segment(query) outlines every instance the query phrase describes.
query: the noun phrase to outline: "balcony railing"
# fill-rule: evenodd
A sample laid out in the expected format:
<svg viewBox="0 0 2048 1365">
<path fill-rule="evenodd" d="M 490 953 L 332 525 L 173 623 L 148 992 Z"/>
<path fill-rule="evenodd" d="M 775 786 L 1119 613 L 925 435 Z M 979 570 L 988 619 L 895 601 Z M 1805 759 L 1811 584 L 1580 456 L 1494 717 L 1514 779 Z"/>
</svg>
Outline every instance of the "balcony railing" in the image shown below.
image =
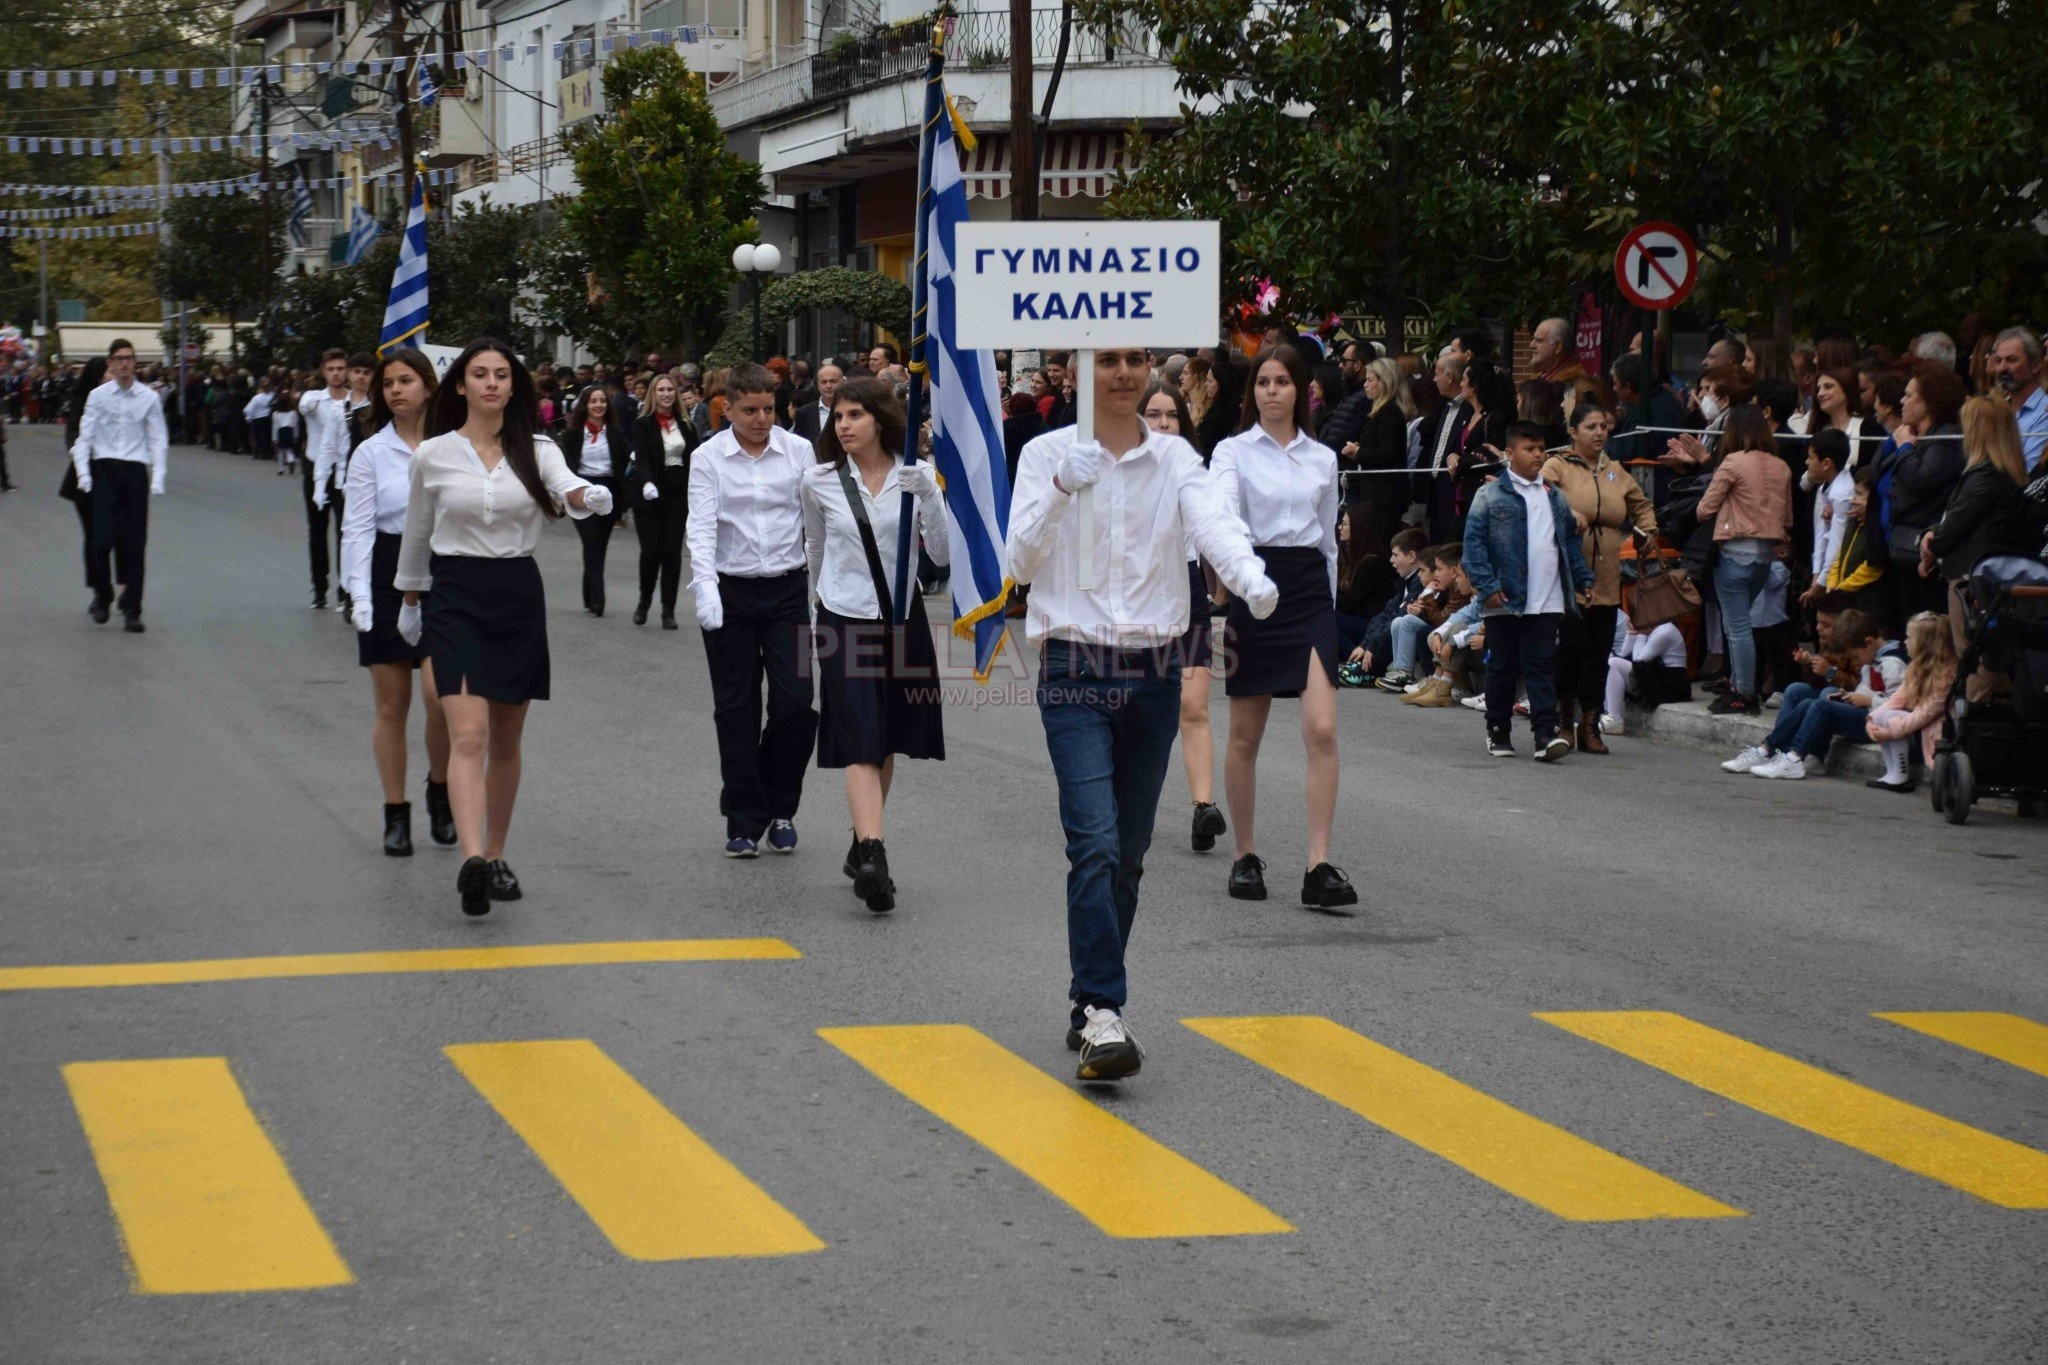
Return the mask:
<svg viewBox="0 0 2048 1365">
<path fill-rule="evenodd" d="M 1139 23 L 1108 30 L 1075 24 L 1070 33 L 1067 60 L 1069 67 L 1113 65 L 1159 65 L 1167 60 L 1160 50 L 1156 31 Z M 1008 66 L 1011 59 L 1010 15 L 1005 11 L 971 11 L 959 14 L 947 48 L 948 68 L 982 69 Z M 1049 66 L 1057 57 L 1062 15 L 1056 10 L 1034 9 L 1031 18 L 1031 54 L 1034 66 Z"/>
<path fill-rule="evenodd" d="M 709 93 L 710 102 L 723 128 L 743 125 L 777 112 L 794 109 L 809 102 L 813 98 L 812 65 L 808 58 L 766 69 L 753 75 L 715 87 Z"/>
<path fill-rule="evenodd" d="M 465 163 L 461 168 L 457 189 L 464 190 L 524 176 L 538 177 L 544 169 L 572 163 L 572 156 L 558 136 L 533 140 L 503 150 L 498 156 L 487 156 Z M 567 190 L 573 183 L 573 171 L 561 176 L 560 187 Z"/>
</svg>

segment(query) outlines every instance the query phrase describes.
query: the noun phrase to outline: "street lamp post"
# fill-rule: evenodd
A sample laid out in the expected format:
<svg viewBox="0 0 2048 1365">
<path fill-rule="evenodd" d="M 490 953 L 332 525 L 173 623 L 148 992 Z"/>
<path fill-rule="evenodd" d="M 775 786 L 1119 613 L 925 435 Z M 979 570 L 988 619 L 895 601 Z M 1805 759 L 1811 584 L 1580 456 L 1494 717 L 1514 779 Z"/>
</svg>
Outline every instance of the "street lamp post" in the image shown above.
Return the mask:
<svg viewBox="0 0 2048 1365">
<path fill-rule="evenodd" d="M 758 364 L 762 359 L 761 316 L 761 299 L 766 276 L 774 274 L 779 268 L 782 258 L 779 249 L 771 243 L 743 244 L 734 249 L 731 260 L 735 270 L 753 277 L 753 320 L 751 353 L 754 361 Z"/>
</svg>

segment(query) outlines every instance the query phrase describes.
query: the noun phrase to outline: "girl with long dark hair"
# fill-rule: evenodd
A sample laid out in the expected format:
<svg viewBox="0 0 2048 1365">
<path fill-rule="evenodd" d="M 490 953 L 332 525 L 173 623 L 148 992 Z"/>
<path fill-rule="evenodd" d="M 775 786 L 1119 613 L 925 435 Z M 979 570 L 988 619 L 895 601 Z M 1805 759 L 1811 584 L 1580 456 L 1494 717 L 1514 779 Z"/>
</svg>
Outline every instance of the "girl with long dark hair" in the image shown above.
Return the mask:
<svg viewBox="0 0 2048 1365">
<path fill-rule="evenodd" d="M 412 856 L 411 807 L 406 800 L 407 728 L 415 672 L 426 655 L 422 647 L 401 637 L 397 625 L 403 597 L 393 584 L 408 507 L 411 459 L 425 437 L 426 415 L 438 383 L 431 364 L 420 351 L 408 347 L 392 350 L 376 368 L 368 411 L 371 432 L 352 453 L 345 490 L 340 561 L 342 589 L 349 594 L 360 665 L 370 670 L 375 702 L 373 749 L 384 794 L 384 851 L 387 856 Z M 449 740 L 444 714 L 430 670 L 420 674 L 428 764 L 426 794 L 431 838 L 437 846 L 454 847 L 456 832 L 447 787 Z"/>
<path fill-rule="evenodd" d="M 921 593 L 911 592 L 907 619 L 894 621 L 896 543 L 904 494 L 914 497 L 918 531 L 927 554 L 941 568 L 950 562 L 944 503 L 930 463 L 902 464 L 906 417 L 889 384 L 864 376 L 846 380 L 834 395 L 831 422 L 816 439 L 817 463 L 803 473 L 801 488 L 804 534 L 810 583 L 816 598 L 820 718 L 816 758 L 818 768 L 842 768 L 854 838 L 843 869 L 854 879 L 854 891 L 876 914 L 894 909 L 894 886 L 883 841 L 883 814 L 898 757 L 944 760 L 942 713 L 936 694 L 936 654 Z"/>
<path fill-rule="evenodd" d="M 610 514 L 612 493 L 571 473 L 554 443 L 538 433 L 534 382 L 507 343 L 484 337 L 469 344 L 450 368 L 429 415 L 429 435 L 411 460 L 407 512 L 394 583 L 406 596 L 398 627 L 406 641 L 424 644 L 450 734 L 449 789 L 464 861 L 457 882 L 464 914 L 485 915 L 492 900 L 519 900 L 522 888 L 502 856 L 520 778 L 520 744 L 528 702 L 551 695 L 543 584 L 533 557 L 544 520 Z M 418 601 L 430 588 L 424 618 Z"/>
<path fill-rule="evenodd" d="M 681 581 L 681 559 L 686 537 L 690 464 L 699 439 L 675 378 L 662 374 L 651 384 L 648 408 L 635 420 L 633 443 L 635 486 L 627 491 L 635 497 L 634 524 L 639 546 L 639 597 L 633 619 L 636 625 L 645 625 L 658 583 L 661 594 L 661 628 L 679 629 L 675 613 Z"/>
<path fill-rule="evenodd" d="M 1228 617 L 1230 728 L 1225 763 L 1226 789 L 1235 825 L 1236 854 L 1227 889 L 1235 899 L 1265 899 L 1264 862 L 1255 852 L 1254 807 L 1257 759 L 1273 697 L 1301 697 L 1308 819 L 1304 905 L 1325 910 L 1356 904 L 1358 896 L 1345 874 L 1328 861 L 1338 781 L 1335 715 L 1339 653 L 1334 601 L 1336 580 L 1337 455 L 1307 434 L 1309 375 L 1298 350 L 1285 344 L 1262 351 L 1251 367 L 1237 434 L 1217 444 L 1210 466 L 1226 503 L 1247 525 L 1256 552 L 1279 591 L 1278 606 L 1267 619 L 1256 619 L 1241 600 L 1233 603 Z"/>
<path fill-rule="evenodd" d="M 609 392 L 599 384 L 585 390 L 575 408 L 568 432 L 572 456 L 568 462 L 574 475 L 609 491 L 617 503 L 624 468 L 631 451 L 625 427 L 612 403 Z M 585 611 L 602 618 L 606 602 L 604 575 L 608 544 L 620 513 L 590 516 L 574 522 L 582 548 L 582 598 Z"/>
</svg>

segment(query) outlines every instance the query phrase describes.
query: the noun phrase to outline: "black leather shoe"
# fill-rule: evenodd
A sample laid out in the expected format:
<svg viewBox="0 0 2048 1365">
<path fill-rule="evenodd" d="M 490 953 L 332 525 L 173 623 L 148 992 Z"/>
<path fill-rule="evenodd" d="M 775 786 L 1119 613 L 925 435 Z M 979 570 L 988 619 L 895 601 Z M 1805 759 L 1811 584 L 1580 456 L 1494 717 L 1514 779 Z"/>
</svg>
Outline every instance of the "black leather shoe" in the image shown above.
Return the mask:
<svg viewBox="0 0 2048 1365">
<path fill-rule="evenodd" d="M 1302 903 L 1312 909 L 1329 910 L 1358 904 L 1359 897 L 1344 872 L 1324 861 L 1305 873 L 1302 892 Z"/>
<path fill-rule="evenodd" d="M 140 617 L 139 613 L 125 613 L 124 618 L 124 624 L 123 628 L 126 633 L 138 634 L 145 633 L 146 628 Z"/>
<path fill-rule="evenodd" d="M 517 878 L 506 862 L 502 859 L 491 861 L 488 865 L 488 882 L 490 899 L 497 901 L 516 901 L 522 898 L 523 893 Z"/>
<path fill-rule="evenodd" d="M 637 605 L 632 617 L 633 625 L 645 625 L 648 619 L 650 603 L 643 600 Z"/>
<path fill-rule="evenodd" d="M 1263 877 L 1264 861 L 1255 854 L 1248 854 L 1233 862 L 1228 882 L 1228 892 L 1232 898 L 1248 900 L 1266 900 L 1267 892 Z"/>
<path fill-rule="evenodd" d="M 893 911 L 895 886 L 890 877 L 884 844 L 879 838 L 858 841 L 854 857 L 857 867 L 854 890 L 872 912 L 879 914 Z"/>
<path fill-rule="evenodd" d="M 111 610 L 111 599 L 96 596 L 89 605 L 88 612 L 90 618 L 97 624 L 106 624 L 110 620 Z"/>
<path fill-rule="evenodd" d="M 1214 848 L 1217 838 L 1227 832 L 1227 824 L 1221 811 L 1214 803 L 1198 802 L 1194 804 L 1191 840 L 1192 850 L 1206 853 Z"/>
<path fill-rule="evenodd" d="M 328 598 L 325 590 L 314 590 L 311 607 L 316 610 L 325 610 L 328 605 Z"/>
<path fill-rule="evenodd" d="M 1905 781 L 1898 783 L 1889 782 L 1879 778 L 1866 780 L 1866 787 L 1898 794 L 1911 794 L 1917 790 L 1917 781 L 1909 776 Z"/>
<path fill-rule="evenodd" d="M 858 859 L 860 844 L 859 836 L 855 834 L 850 843 L 842 869 L 845 876 L 850 879 L 858 879 Z"/>
<path fill-rule="evenodd" d="M 458 833 L 452 814 L 447 785 L 430 779 L 426 782 L 426 804 L 428 816 L 430 838 L 435 845 L 442 847 L 454 847 L 458 841 Z"/>
<path fill-rule="evenodd" d="M 387 857 L 411 857 L 414 852 L 410 830 L 410 802 L 386 803 L 383 808 L 385 824 L 382 849 Z"/>
<path fill-rule="evenodd" d="M 462 912 L 467 916 L 479 917 L 490 913 L 490 866 L 482 857 L 470 857 L 464 863 L 458 874 L 457 886 L 461 899 Z"/>
<path fill-rule="evenodd" d="M 661 617 L 661 629 L 666 630 L 678 630 L 679 626 L 675 615 L 671 612 L 664 612 Z"/>
</svg>

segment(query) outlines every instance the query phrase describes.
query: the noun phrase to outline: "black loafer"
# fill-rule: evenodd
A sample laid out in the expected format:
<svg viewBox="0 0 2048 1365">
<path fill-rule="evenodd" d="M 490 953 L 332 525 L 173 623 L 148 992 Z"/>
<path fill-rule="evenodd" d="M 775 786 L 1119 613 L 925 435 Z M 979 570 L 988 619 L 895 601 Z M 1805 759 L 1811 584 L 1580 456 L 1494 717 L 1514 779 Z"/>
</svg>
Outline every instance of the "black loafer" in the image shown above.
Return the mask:
<svg viewBox="0 0 2048 1365">
<path fill-rule="evenodd" d="M 843 874 L 850 879 L 858 879 L 858 858 L 860 839 L 856 833 L 852 839 L 842 867 Z"/>
<path fill-rule="evenodd" d="M 491 861 L 488 865 L 488 875 L 489 895 L 492 900 L 509 902 L 521 899 L 523 894 L 518 879 L 503 859 Z"/>
<path fill-rule="evenodd" d="M 892 911 L 895 906 L 894 894 L 896 889 L 890 875 L 883 841 L 876 839 L 858 840 L 853 859 L 857 867 L 854 885 L 855 894 L 862 899 L 872 913 L 880 914 Z"/>
<path fill-rule="evenodd" d="M 447 785 L 428 778 L 425 794 L 430 838 L 435 845 L 442 847 L 454 847 L 458 841 L 458 833 L 452 814 Z"/>
<path fill-rule="evenodd" d="M 463 913 L 467 916 L 480 917 L 490 913 L 490 866 L 482 857 L 471 857 L 465 861 L 458 874 L 457 884 Z"/>
<path fill-rule="evenodd" d="M 127 633 L 141 634 L 145 632 L 146 628 L 138 613 L 125 614 L 123 630 Z"/>
<path fill-rule="evenodd" d="M 1867 787 L 1897 794 L 1911 794 L 1917 790 L 1918 784 L 1916 780 L 1909 777 L 1904 783 L 1892 783 L 1879 779 L 1870 779 L 1865 782 Z"/>
<path fill-rule="evenodd" d="M 661 617 L 661 629 L 666 630 L 679 630 L 679 625 L 674 613 L 664 612 Z"/>
<path fill-rule="evenodd" d="M 1265 900 L 1267 892 L 1263 877 L 1264 863 L 1256 854 L 1247 854 L 1233 863 L 1228 882 L 1228 893 L 1232 898 L 1248 900 Z"/>
<path fill-rule="evenodd" d="M 1302 893 L 1302 903 L 1311 909 L 1327 910 L 1356 905 L 1359 899 L 1357 892 L 1343 872 L 1326 861 L 1305 872 Z"/>
<path fill-rule="evenodd" d="M 649 610 L 649 604 L 643 601 L 636 608 L 632 616 L 633 625 L 644 626 L 648 620 Z"/>
<path fill-rule="evenodd" d="M 414 852 L 410 829 L 410 802 L 384 804 L 384 819 L 383 852 L 387 857 L 411 857 Z"/>
<path fill-rule="evenodd" d="M 1191 838 L 1191 846 L 1194 851 L 1201 852 L 1211 851 L 1214 847 L 1218 837 L 1227 832 L 1227 824 L 1221 811 L 1214 803 L 1198 802 L 1194 804 Z"/>
<path fill-rule="evenodd" d="M 97 624 L 107 624 L 111 615 L 111 599 L 96 598 L 89 604 L 88 613 L 91 620 Z"/>
</svg>

